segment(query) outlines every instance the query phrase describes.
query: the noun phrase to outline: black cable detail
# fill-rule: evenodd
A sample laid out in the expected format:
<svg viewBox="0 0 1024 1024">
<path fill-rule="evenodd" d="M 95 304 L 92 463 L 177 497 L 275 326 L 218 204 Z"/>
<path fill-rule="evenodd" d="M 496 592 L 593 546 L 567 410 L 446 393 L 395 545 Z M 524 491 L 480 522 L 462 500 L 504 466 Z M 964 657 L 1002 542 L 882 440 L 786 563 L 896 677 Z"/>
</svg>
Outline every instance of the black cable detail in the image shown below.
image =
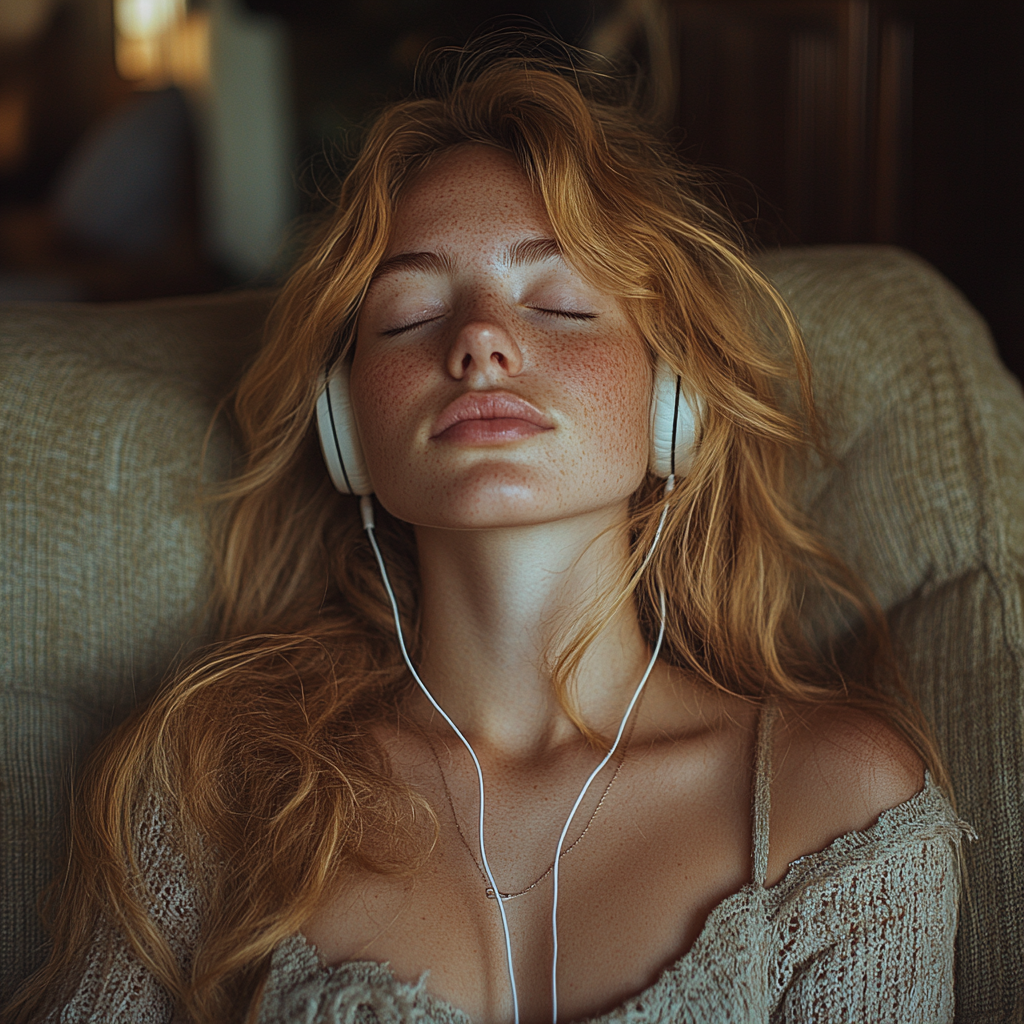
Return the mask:
<svg viewBox="0 0 1024 1024">
<path fill-rule="evenodd" d="M 329 378 L 326 385 L 326 393 L 328 412 L 332 433 L 335 443 L 336 451 L 340 467 L 349 493 L 354 493 L 352 486 L 345 468 L 345 465 L 337 435 L 337 429 L 333 412 L 333 406 L 330 393 L 331 385 Z"/>
<path fill-rule="evenodd" d="M 681 378 L 677 375 L 676 384 L 673 420 L 670 462 L 672 476 L 674 476 L 676 471 L 676 455 L 677 433 L 678 415 L 681 393 Z"/>
</svg>

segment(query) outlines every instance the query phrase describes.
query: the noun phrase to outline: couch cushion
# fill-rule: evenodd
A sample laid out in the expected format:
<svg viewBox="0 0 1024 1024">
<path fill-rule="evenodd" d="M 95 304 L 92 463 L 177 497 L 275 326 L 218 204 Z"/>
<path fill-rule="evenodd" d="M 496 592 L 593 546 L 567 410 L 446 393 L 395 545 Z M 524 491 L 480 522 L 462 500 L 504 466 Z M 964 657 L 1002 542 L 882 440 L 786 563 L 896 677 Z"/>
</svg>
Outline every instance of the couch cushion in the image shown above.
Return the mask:
<svg viewBox="0 0 1024 1024">
<path fill-rule="evenodd" d="M 45 952 L 34 901 L 53 868 L 49 857 L 57 849 L 67 781 L 77 758 L 114 719 L 151 690 L 183 645 L 202 636 L 209 567 L 199 497 L 202 443 L 216 404 L 254 348 L 269 303 L 265 294 L 245 294 L 123 306 L 7 305 L 0 316 L 0 564 L 0 812 L 0 1001 Z M 205 472 L 208 480 L 227 473 L 230 439 L 223 424 L 212 434 Z"/>
<path fill-rule="evenodd" d="M 933 725 L 950 768 L 961 815 L 975 826 L 981 838 L 966 849 L 969 891 L 959 935 L 957 970 L 957 1019 L 971 1022 L 1024 1020 L 1024 617 L 1020 600 L 1024 575 L 1024 403 L 1019 385 L 1000 364 L 983 321 L 953 287 L 924 262 L 899 250 L 877 247 L 826 247 L 777 253 L 761 261 L 802 323 L 815 372 L 817 400 L 829 419 L 837 464 L 812 475 L 806 504 L 824 534 L 866 579 L 888 610 L 913 688 Z"/>
</svg>

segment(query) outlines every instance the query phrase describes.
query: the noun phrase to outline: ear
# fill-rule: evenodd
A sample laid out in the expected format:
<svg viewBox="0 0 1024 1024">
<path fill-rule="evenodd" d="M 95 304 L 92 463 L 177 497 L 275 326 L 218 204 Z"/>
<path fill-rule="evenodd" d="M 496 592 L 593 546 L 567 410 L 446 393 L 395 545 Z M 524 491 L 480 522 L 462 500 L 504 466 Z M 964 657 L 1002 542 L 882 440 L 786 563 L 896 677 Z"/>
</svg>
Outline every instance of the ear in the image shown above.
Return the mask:
<svg viewBox="0 0 1024 1024">
<path fill-rule="evenodd" d="M 700 396 L 685 389 L 682 380 L 664 360 L 659 358 L 656 367 L 651 409 L 650 471 L 659 477 L 684 476 L 690 471 L 698 439 L 699 423 L 704 404 Z"/>
<path fill-rule="evenodd" d="M 330 477 L 339 492 L 358 495 L 369 495 L 374 491 L 367 472 L 350 398 L 348 362 L 342 362 L 324 383 L 317 401 L 317 422 L 321 446 Z"/>
</svg>

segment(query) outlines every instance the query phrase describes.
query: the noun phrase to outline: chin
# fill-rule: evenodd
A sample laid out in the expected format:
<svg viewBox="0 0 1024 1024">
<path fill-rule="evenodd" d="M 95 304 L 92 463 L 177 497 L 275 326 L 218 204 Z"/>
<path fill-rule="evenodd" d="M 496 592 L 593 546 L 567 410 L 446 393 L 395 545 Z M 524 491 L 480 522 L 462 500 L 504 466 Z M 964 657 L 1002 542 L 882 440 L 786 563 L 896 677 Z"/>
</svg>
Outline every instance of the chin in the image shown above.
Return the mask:
<svg viewBox="0 0 1024 1024">
<path fill-rule="evenodd" d="M 515 528 L 539 525 L 563 517 L 555 502 L 546 501 L 534 492 L 524 488 L 509 485 L 490 489 L 486 492 L 467 495 L 461 500 L 452 502 L 444 511 L 443 518 L 446 522 L 436 524 L 444 528 L 473 530 Z"/>
<path fill-rule="evenodd" d="M 432 487 L 413 498 L 406 493 L 390 501 L 388 495 L 379 495 L 381 502 L 393 515 L 413 525 L 443 529 L 467 530 L 490 529 L 534 525 L 562 517 L 564 513 L 558 507 L 559 503 L 538 492 L 536 488 L 513 482 L 493 483 L 485 487 Z"/>
<path fill-rule="evenodd" d="M 628 508 L 629 491 L 612 495 L 597 504 L 594 496 L 603 493 L 600 483 L 584 492 L 568 494 L 564 492 L 564 479 L 552 480 L 542 483 L 508 478 L 495 480 L 492 472 L 487 480 L 465 481 L 425 488 L 414 496 L 404 487 L 401 494 L 379 495 L 382 505 L 398 518 L 418 527 L 451 530 L 497 530 L 539 526 L 584 516 L 613 516 Z"/>
</svg>

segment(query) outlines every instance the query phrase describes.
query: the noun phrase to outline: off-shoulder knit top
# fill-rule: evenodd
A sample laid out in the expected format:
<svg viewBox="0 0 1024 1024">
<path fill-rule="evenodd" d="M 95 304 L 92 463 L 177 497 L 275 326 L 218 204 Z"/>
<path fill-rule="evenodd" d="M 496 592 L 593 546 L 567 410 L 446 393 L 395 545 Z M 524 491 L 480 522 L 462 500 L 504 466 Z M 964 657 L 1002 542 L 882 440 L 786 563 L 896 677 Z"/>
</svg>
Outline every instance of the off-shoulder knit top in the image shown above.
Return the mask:
<svg viewBox="0 0 1024 1024">
<path fill-rule="evenodd" d="M 867 1021 L 906 1024 L 941 1024 L 953 1018 L 953 950 L 959 896 L 958 847 L 964 836 L 974 836 L 927 773 L 922 791 L 883 813 L 871 828 L 842 835 L 823 850 L 797 859 L 777 884 L 766 888 L 771 771 L 769 733 L 773 713 L 770 707 L 760 716 L 754 784 L 752 881 L 714 907 L 692 947 L 647 988 L 589 1024 L 784 1024 Z M 472 1024 L 467 1014 L 429 994 L 429 973 L 412 985 L 397 981 L 386 964 L 365 961 L 326 966 L 299 933 L 276 947 L 258 1016 L 261 1024 Z M 121 1022 L 178 1024 L 170 999 L 114 929 L 101 926 L 71 1000 L 48 1019 L 66 1024 Z M 156 799 L 151 799 L 140 856 L 154 899 L 152 915 L 184 965 L 199 933 L 201 913 L 182 858 L 175 851 L 172 823 Z"/>
</svg>

